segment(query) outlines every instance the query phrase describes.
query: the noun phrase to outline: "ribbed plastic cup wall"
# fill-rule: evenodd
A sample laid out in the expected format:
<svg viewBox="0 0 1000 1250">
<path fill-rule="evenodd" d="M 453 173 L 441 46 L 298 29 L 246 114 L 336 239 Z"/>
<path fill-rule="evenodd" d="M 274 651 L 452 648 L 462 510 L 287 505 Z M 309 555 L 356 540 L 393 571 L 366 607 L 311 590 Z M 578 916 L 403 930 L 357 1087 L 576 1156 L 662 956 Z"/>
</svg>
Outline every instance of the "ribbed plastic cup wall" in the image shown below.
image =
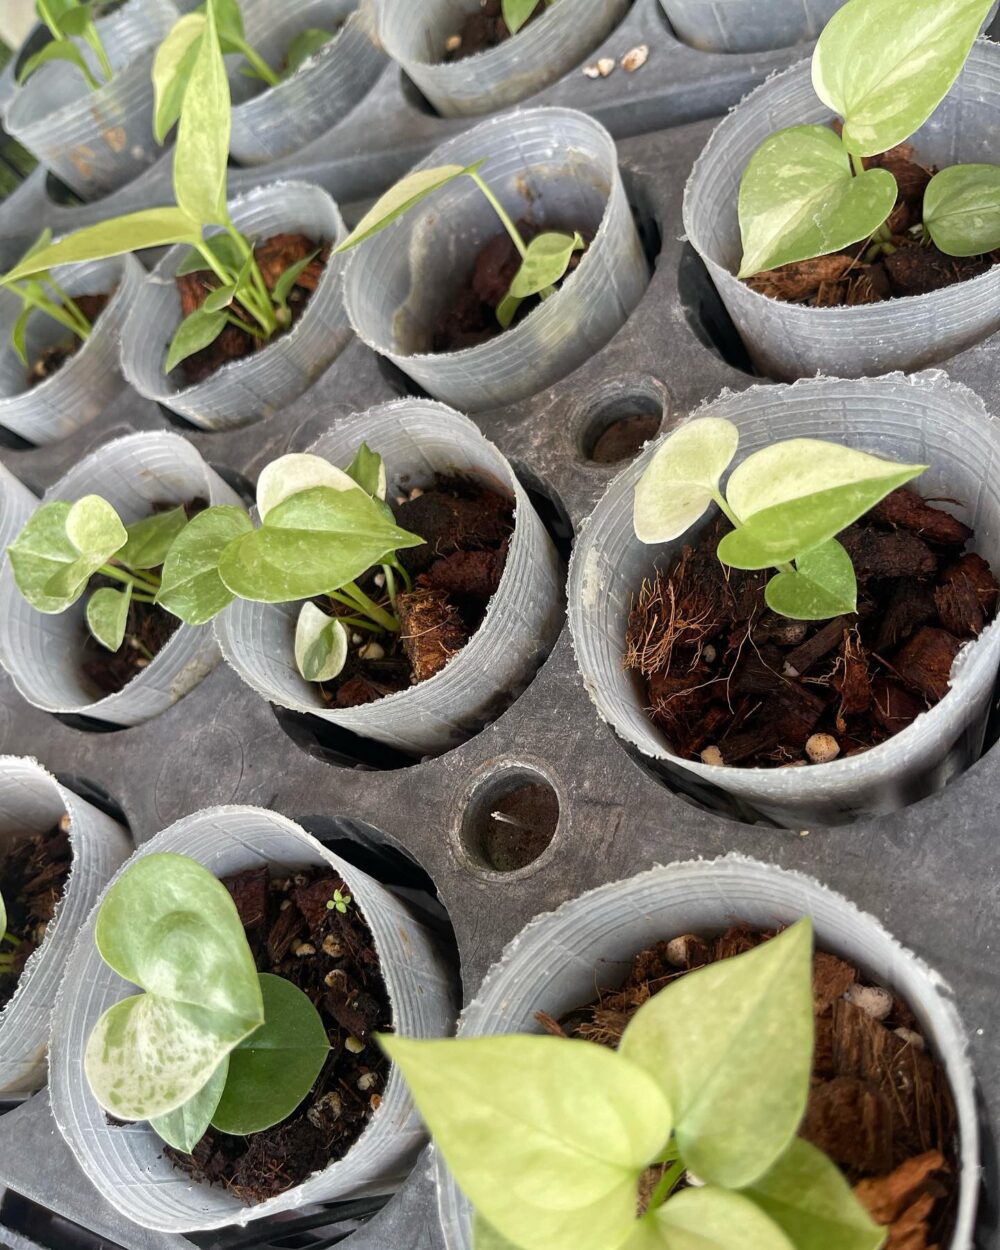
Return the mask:
<svg viewBox="0 0 1000 1250">
<path fill-rule="evenodd" d="M 111 1126 L 90 1091 L 82 1065 L 87 1038 L 104 1010 L 134 991 L 102 962 L 94 941 L 96 906 L 83 926 L 70 956 L 52 1021 L 50 1088 L 54 1119 L 87 1176 L 108 1203 L 141 1226 L 173 1233 L 238 1225 L 310 1204 L 392 1191 L 408 1171 L 426 1139 L 404 1080 L 397 1070 L 391 1070 L 380 1105 L 349 1153 L 288 1192 L 251 1207 L 219 1187 L 195 1183 L 165 1158 L 162 1141 L 146 1123 Z M 436 940 L 402 899 L 324 847 L 290 819 L 257 807 L 216 807 L 183 818 L 143 845 L 135 856 L 167 851 L 192 857 L 220 877 L 267 865 L 280 872 L 317 866 L 341 875 L 370 928 L 392 1010 L 394 1031 L 410 1037 L 438 1037 L 451 1032 L 456 1014 L 451 970 Z"/>
<path fill-rule="evenodd" d="M 496 716 L 525 688 L 557 637 L 562 618 L 562 578 L 558 559 L 550 538 L 504 456 L 465 417 L 431 401 L 405 400 L 379 406 L 350 420 L 340 421 L 308 449 L 340 468 L 348 466 L 362 440 L 384 457 L 390 498 L 399 491 L 432 485 L 436 472 L 467 474 L 515 498 L 515 525 L 502 578 L 477 632 L 437 675 L 413 687 L 361 707 L 340 710 L 325 704 L 316 685 L 301 678 L 294 661 L 294 636 L 299 604 L 275 605 L 236 600 L 216 621 L 216 634 L 225 659 L 247 683 L 275 705 L 314 716 L 412 755 L 438 754 L 463 741 Z"/>
<path fill-rule="evenodd" d="M 580 232 L 593 238 L 576 269 L 522 321 L 485 343 L 454 352 L 432 352 L 432 327 L 470 278 L 480 250 L 504 230 L 493 209 L 469 177 L 457 179 L 353 251 L 344 279 L 345 302 L 354 330 L 372 349 L 388 358 L 436 398 L 464 412 L 478 412 L 526 398 L 571 373 L 605 346 L 637 306 L 649 282 L 649 270 L 618 168 L 616 146 L 606 130 L 587 115 L 570 109 L 542 108 L 511 112 L 485 122 L 438 147 L 417 169 L 482 161 L 481 175 L 513 220 L 528 219 L 548 229 Z"/>
<path fill-rule="evenodd" d="M 6 549 L 14 540 L 38 504 L 38 499 L 30 489 L 22 483 L 16 475 L 4 466 L 0 470 L 0 564 L 6 561 Z"/>
<path fill-rule="evenodd" d="M 814 924 L 816 949 L 830 952 L 856 965 L 873 982 L 890 989 L 912 1008 L 928 1047 L 944 1065 L 955 1101 L 958 1125 L 959 1190 L 954 1233 L 941 1250 L 971 1250 L 980 1174 L 979 1141 L 975 1087 L 966 1034 L 950 993 L 942 978 L 889 934 L 877 920 L 810 877 L 733 855 L 718 860 L 676 863 L 592 890 L 533 920 L 509 945 L 486 977 L 474 1001 L 464 1010 L 458 1035 L 476 1036 L 539 1031 L 535 1013 L 542 1010 L 556 1019 L 594 999 L 596 987 L 617 988 L 636 954 L 657 942 L 688 933 L 719 934 L 736 921 L 767 931 L 811 915 Z M 471 1250 L 470 1208 L 439 1155 L 435 1154 L 441 1222 L 447 1250 Z"/>
<path fill-rule="evenodd" d="M 802 768 L 751 768 L 708 765 L 676 756 L 666 735 L 649 720 L 641 684 L 623 666 L 625 633 L 631 606 L 644 580 L 668 565 L 699 527 L 673 542 L 647 546 L 634 537 L 633 488 L 663 440 L 651 444 L 611 485 L 578 535 L 569 573 L 568 612 L 578 667 L 599 714 L 618 735 L 681 789 L 709 802 L 722 793 L 749 819 L 761 816 L 794 829 L 814 823 L 837 824 L 898 809 L 937 790 L 979 758 L 1000 659 L 1000 621 L 994 621 L 956 656 L 948 695 L 894 737 L 864 753 Z M 790 386 L 756 387 L 737 395 L 725 394 L 694 414 L 727 418 L 740 428 L 740 444 L 734 465 L 762 447 L 790 437 L 824 439 L 908 463 L 926 463 L 931 467 L 911 484 L 926 497 L 959 501 L 956 514 L 975 530 L 974 548 L 1000 572 L 1000 427 L 974 393 L 934 370 L 909 378 L 804 381 Z"/>
<path fill-rule="evenodd" d="M 676 35 L 685 43 L 702 51 L 726 53 L 748 53 L 788 47 L 817 38 L 829 19 L 844 4 L 846 0 L 772 0 L 765 6 L 757 0 L 659 0 Z"/>
<path fill-rule="evenodd" d="M 79 666 L 88 637 L 85 619 L 86 594 L 64 613 L 49 616 L 33 609 L 18 591 L 8 562 L 0 573 L 0 660 L 22 695 L 37 708 L 56 713 L 72 713 L 121 726 L 137 725 L 165 710 L 201 681 L 221 659 L 211 628 L 180 625 L 154 659 L 119 692 L 97 699 L 84 683 Z M 82 460 L 46 493 L 43 500 L 74 500 L 97 493 L 113 505 L 126 525 L 149 515 L 153 504 L 184 504 L 201 497 L 211 504 L 243 505 L 241 499 L 182 436 L 165 432 L 136 433 L 106 444 Z"/>
</svg>

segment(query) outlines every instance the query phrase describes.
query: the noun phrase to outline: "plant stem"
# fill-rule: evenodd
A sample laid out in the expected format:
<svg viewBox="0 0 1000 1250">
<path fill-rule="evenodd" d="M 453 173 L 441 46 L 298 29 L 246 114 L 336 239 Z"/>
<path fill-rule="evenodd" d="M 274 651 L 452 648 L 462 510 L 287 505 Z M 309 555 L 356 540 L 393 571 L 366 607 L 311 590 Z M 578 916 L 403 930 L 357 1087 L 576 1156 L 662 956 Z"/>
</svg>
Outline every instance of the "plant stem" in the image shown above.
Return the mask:
<svg viewBox="0 0 1000 1250">
<path fill-rule="evenodd" d="M 246 304 L 249 310 L 258 320 L 266 332 L 267 337 L 271 337 L 278 327 L 278 321 L 275 315 L 273 299 L 264 280 L 252 248 L 239 230 L 231 223 L 227 223 L 225 229 L 237 246 L 245 262 L 249 260 L 249 274 L 254 293 L 254 302 L 259 301 L 258 312 Z M 240 298 L 243 303 L 244 299 L 242 294 Z"/>
<path fill-rule="evenodd" d="M 97 572 L 112 579 L 154 595 L 159 592 L 159 584 L 139 574 L 117 568 L 110 564 L 104 564 Z"/>
<path fill-rule="evenodd" d="M 5 974 L 13 971 L 14 963 L 14 957 L 12 953 L 5 955 L 0 955 L 0 974 Z"/>
<path fill-rule="evenodd" d="M 728 505 L 720 490 L 717 487 L 712 493 L 712 497 L 723 513 L 733 526 L 738 529 L 741 523 L 738 518 Z"/>
<path fill-rule="evenodd" d="M 271 87 L 279 85 L 281 79 L 270 67 L 249 43 L 230 34 L 226 37 L 239 51 L 249 63 L 257 74 Z"/>
<path fill-rule="evenodd" d="M 131 597 L 132 601 L 142 603 L 155 604 L 156 600 L 154 595 L 133 589 Z"/>
<path fill-rule="evenodd" d="M 401 630 L 397 619 L 376 604 L 359 588 L 355 582 L 348 582 L 340 590 L 355 600 L 355 604 L 360 608 L 363 613 L 382 626 L 386 631 L 397 633 Z"/>
<path fill-rule="evenodd" d="M 0 942 L 8 942 L 14 945 L 19 944 L 21 940 L 18 936 L 9 930 L 6 930 L 0 940 Z"/>
<path fill-rule="evenodd" d="M 336 619 L 345 626 L 362 629 L 375 633 L 380 633 L 384 632 L 381 627 L 369 621 L 364 620 L 358 617 L 348 616 L 338 616 Z M 336 598 L 338 602 L 348 604 L 351 602 L 345 597 L 339 597 L 336 592 L 331 592 L 330 597 Z"/>
<path fill-rule="evenodd" d="M 54 293 L 62 307 L 78 324 L 79 328 L 78 332 L 81 339 L 86 339 L 93 328 L 92 324 L 84 314 L 73 299 L 55 280 L 52 276 L 48 275 L 44 280 Z"/>
<path fill-rule="evenodd" d="M 655 1189 L 647 1207 L 647 1211 L 652 1211 L 659 1207 L 670 1195 L 685 1171 L 685 1164 L 679 1159 L 672 1164 L 662 1176 Z"/>
<path fill-rule="evenodd" d="M 227 311 L 226 316 L 227 322 L 243 331 L 252 335 L 262 340 L 266 340 L 268 337 L 264 330 Z M 244 302 L 240 300 L 241 305 Z"/>
<path fill-rule="evenodd" d="M 91 21 L 84 32 L 84 37 L 96 55 L 106 82 L 110 82 L 114 72 L 99 35 L 94 25 Z"/>
<path fill-rule="evenodd" d="M 396 555 L 389 562 L 391 566 L 402 578 L 405 591 L 410 591 L 413 587 L 413 581 L 408 571 Z"/>
<path fill-rule="evenodd" d="M 392 566 L 389 564 L 383 564 L 382 568 L 385 578 L 386 589 L 394 614 L 397 610 L 396 605 L 396 589 L 395 578 Z"/>
<path fill-rule="evenodd" d="M 519 231 L 514 223 L 483 179 L 479 176 L 478 172 L 470 172 L 470 176 L 492 207 L 504 226 L 523 260 L 526 255 L 527 248 Z"/>
<path fill-rule="evenodd" d="M 86 339 L 88 333 L 81 333 L 81 328 L 74 320 L 65 309 L 47 298 L 35 296 L 25 287 L 14 284 L 14 288 L 24 304 L 44 313 L 82 339 Z"/>
</svg>

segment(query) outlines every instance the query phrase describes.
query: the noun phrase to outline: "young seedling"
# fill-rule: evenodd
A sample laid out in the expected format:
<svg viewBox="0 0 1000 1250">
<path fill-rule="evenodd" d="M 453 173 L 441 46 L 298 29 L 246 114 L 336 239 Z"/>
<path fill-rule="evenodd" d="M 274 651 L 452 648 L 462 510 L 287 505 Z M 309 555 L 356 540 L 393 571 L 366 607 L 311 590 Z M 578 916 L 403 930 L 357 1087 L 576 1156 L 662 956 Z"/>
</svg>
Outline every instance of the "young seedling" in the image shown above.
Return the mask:
<svg viewBox="0 0 1000 1250">
<path fill-rule="evenodd" d="M 502 0 L 501 10 L 504 21 L 511 35 L 516 34 L 525 25 L 537 6 L 539 0 Z M 550 7 L 556 0 L 546 0 L 546 7 Z"/>
<path fill-rule="evenodd" d="M 543 300 L 555 294 L 556 284 L 566 275 L 574 254 L 586 247 L 580 233 L 543 232 L 526 244 L 519 230 L 479 172 L 483 161 L 466 166 L 449 165 L 418 171 L 405 177 L 382 196 L 335 251 L 342 252 L 354 247 L 381 231 L 433 193 L 462 177 L 469 177 L 490 204 L 517 250 L 521 263 L 506 294 L 497 307 L 496 315 L 501 328 L 508 329 L 523 301 L 538 294 Z"/>
<path fill-rule="evenodd" d="M 0 896 L 0 947 L 7 944 L 15 945 L 19 942 L 19 938 L 7 930 L 7 910 L 1 893 Z M 13 953 L 0 950 L 0 975 L 10 974 L 14 969 L 14 957 Z"/>
<path fill-rule="evenodd" d="M 724 1250 L 879 1250 L 887 1233 L 869 1218 L 836 1166 L 819 1150 L 796 1136 L 809 1095 L 814 1041 L 811 922 L 807 919 L 746 953 L 689 973 L 658 992 L 635 1013 L 616 1052 L 590 1042 L 551 1037 L 511 1035 L 425 1042 L 384 1035 L 379 1042 L 402 1071 L 442 1156 L 475 1208 L 475 1250 L 694 1250 L 695 1246 Z M 652 1166 L 661 1172 L 645 1211 L 638 1215 L 640 1178 Z M 681 1180 L 694 1177 L 698 1182 L 678 1190 Z"/>
<path fill-rule="evenodd" d="M 26 341 L 28 323 L 34 312 L 40 312 L 63 326 L 82 342 L 87 339 L 93 328 L 91 323 L 74 301 L 48 271 L 41 271 L 31 278 L 8 284 L 8 288 L 22 302 L 22 310 L 15 322 L 11 334 L 12 345 L 25 366 L 30 366 Z M 21 260 L 26 260 L 51 243 L 51 230 L 47 228 Z"/>
<path fill-rule="evenodd" d="M 181 321 L 166 353 L 164 372 L 169 373 L 184 359 L 210 345 L 229 324 L 266 343 L 290 325 L 292 316 L 288 301 L 295 283 L 316 252 L 290 265 L 269 289 L 257 263 L 252 244 L 235 226 L 227 208 L 227 166 L 231 124 L 231 103 L 216 14 L 228 0 L 209 0 L 204 14 L 189 14 L 179 20 L 158 54 L 154 70 L 157 133 L 161 138 L 178 121 L 173 170 L 174 206 L 143 210 L 87 227 L 46 246 L 19 262 L 2 280 L 7 286 L 34 277 L 61 263 L 98 259 L 169 244 L 187 244 L 193 250 L 177 270 L 179 275 L 199 270 L 210 272 L 216 284 L 204 303 Z M 205 238 L 205 230 L 215 227 L 218 231 Z"/>
<path fill-rule="evenodd" d="M 781 441 L 752 454 L 730 474 L 724 497 L 719 482 L 735 455 L 740 436 L 736 426 L 723 418 L 697 418 L 679 427 L 657 451 L 635 487 L 633 529 L 642 543 L 666 543 L 683 535 L 714 502 L 734 527 L 718 544 L 718 558 L 726 565 L 745 570 L 777 569 L 765 588 L 765 600 L 773 612 L 798 620 L 821 620 L 856 611 L 857 584 L 852 561 L 835 536 L 893 491 L 923 472 L 927 465 L 904 465 L 833 443 L 808 438 Z"/>
<path fill-rule="evenodd" d="M 83 1059 L 87 1080 L 99 1104 L 111 1114 L 129 1120 L 147 1120 L 163 1140 L 189 1153 L 211 1124 L 224 1133 L 248 1135 L 286 1119 L 312 1088 L 330 1049 L 321 1017 L 306 994 L 281 976 L 258 973 L 237 911 L 229 892 L 206 868 L 188 857 L 171 853 L 155 853 L 138 858 L 110 888 L 98 912 L 94 939 L 101 957 L 112 970 L 144 991 L 117 1002 L 100 1017 L 90 1036 Z"/>
<path fill-rule="evenodd" d="M 784 265 L 833 253 L 871 238 L 867 258 L 895 249 L 887 222 L 897 200 L 897 182 L 889 169 L 865 166 L 865 161 L 905 141 L 927 121 L 958 78 L 991 6 L 991 0 L 849 0 L 825 26 L 812 59 L 812 82 L 817 95 L 842 121 L 841 135 L 825 125 L 799 125 L 775 132 L 758 147 L 743 174 L 738 200 L 743 254 L 738 276 L 743 278 Z M 948 167 L 933 177 L 924 194 L 921 237 L 952 256 L 975 256 L 1000 248 L 1000 167 L 984 163 Z"/>
<path fill-rule="evenodd" d="M 100 0 L 36 0 L 35 9 L 38 19 L 47 27 L 52 39 L 39 50 L 27 58 L 18 73 L 18 81 L 21 85 L 41 66 L 55 60 L 69 61 L 81 72 L 91 90 L 98 90 L 112 79 L 114 71 L 95 25 L 93 13 Z M 98 79 L 79 45 L 73 42 L 73 37 L 81 37 L 91 49 L 97 64 Z"/>
<path fill-rule="evenodd" d="M 326 905 L 328 910 L 334 910 L 345 915 L 352 901 L 352 897 L 348 894 L 343 894 L 340 889 L 335 889 L 332 899 L 328 900 Z"/>
</svg>

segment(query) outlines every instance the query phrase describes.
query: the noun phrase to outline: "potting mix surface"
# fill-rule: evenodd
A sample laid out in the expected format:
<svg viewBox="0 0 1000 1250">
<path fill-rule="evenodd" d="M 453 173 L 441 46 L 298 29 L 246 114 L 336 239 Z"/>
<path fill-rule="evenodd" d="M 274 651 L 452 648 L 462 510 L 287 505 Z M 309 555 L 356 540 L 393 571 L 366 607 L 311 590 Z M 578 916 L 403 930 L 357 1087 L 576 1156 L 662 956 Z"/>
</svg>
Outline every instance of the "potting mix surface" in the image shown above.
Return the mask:
<svg viewBox="0 0 1000 1250">
<path fill-rule="evenodd" d="M 512 36 L 502 14 L 502 0 L 480 0 L 480 6 L 467 14 L 459 30 L 447 39 L 444 61 L 449 62 L 459 61 L 498 46 Z M 540 0 L 521 29 L 545 13 L 546 0 Z"/>
<path fill-rule="evenodd" d="M 54 375 L 83 346 L 83 339 L 68 333 L 65 339 L 48 347 L 44 348 L 32 362 L 27 377 L 27 384 L 30 389 Z M 115 292 L 105 294 L 81 295 L 73 297 L 74 303 L 93 327 Z"/>
<path fill-rule="evenodd" d="M 41 943 L 61 897 L 72 865 L 68 818 L 46 832 L 22 835 L 6 842 L 0 855 L 0 887 L 7 912 L 7 932 L 19 939 L 15 945 L 4 943 L 3 954 L 13 954 L 13 965 L 10 973 L 0 973 L 0 1010 L 12 998 L 25 963 Z"/>
</svg>

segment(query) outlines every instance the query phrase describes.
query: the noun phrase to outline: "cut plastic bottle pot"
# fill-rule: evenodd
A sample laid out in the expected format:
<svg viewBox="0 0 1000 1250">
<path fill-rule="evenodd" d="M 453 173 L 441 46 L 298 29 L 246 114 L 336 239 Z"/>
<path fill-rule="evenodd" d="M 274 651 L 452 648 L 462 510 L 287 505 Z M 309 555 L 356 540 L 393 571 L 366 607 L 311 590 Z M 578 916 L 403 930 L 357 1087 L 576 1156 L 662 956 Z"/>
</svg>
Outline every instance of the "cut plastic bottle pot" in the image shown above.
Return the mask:
<svg viewBox="0 0 1000 1250">
<path fill-rule="evenodd" d="M 528 219 L 548 229 L 577 230 L 593 239 L 575 270 L 523 320 L 488 342 L 449 353 L 429 351 L 434 324 L 469 280 L 480 249 L 504 231 L 495 212 L 470 178 L 458 178 L 354 251 L 345 273 L 345 301 L 354 330 L 374 350 L 390 359 L 433 396 L 465 412 L 476 412 L 524 399 L 571 373 L 604 347 L 637 306 L 649 282 L 649 270 L 620 175 L 614 142 L 604 128 L 585 114 L 569 109 L 543 108 L 509 113 L 485 122 L 440 146 L 416 168 L 483 162 L 481 174 L 513 220 Z"/>
<path fill-rule="evenodd" d="M 465 417 L 431 401 L 405 400 L 382 405 L 347 421 L 340 421 L 308 449 L 342 468 L 350 463 L 363 440 L 385 460 L 389 499 L 401 491 L 432 484 L 436 473 L 468 474 L 515 497 L 515 525 L 501 582 L 476 633 L 437 675 L 413 687 L 358 708 L 332 709 L 323 702 L 317 686 L 301 677 L 294 661 L 294 634 L 300 604 L 271 605 L 237 600 L 216 620 L 216 633 L 225 659 L 247 683 L 272 702 L 290 710 L 312 714 L 352 732 L 413 755 L 438 754 L 468 738 L 511 703 L 528 684 L 554 642 L 562 621 L 562 580 L 558 558 L 550 538 L 505 457 Z"/>
<path fill-rule="evenodd" d="M 0 470 L 0 564 L 6 563 L 6 549 L 14 540 L 38 504 L 38 498 L 5 465 Z"/>
<path fill-rule="evenodd" d="M 286 0 L 278 7 L 270 0 L 253 0 L 244 6 L 244 24 L 250 43 L 272 68 L 279 69 L 294 38 L 307 29 L 337 30 L 336 36 L 287 79 L 270 89 L 260 80 L 241 77 L 237 86 L 244 98 L 234 102 L 230 150 L 233 157 L 245 166 L 261 164 L 296 151 L 335 126 L 371 90 L 388 61 L 377 40 L 373 0 L 357 5 L 356 0 Z M 245 97 L 247 83 L 256 83 L 258 93 Z"/>
<path fill-rule="evenodd" d="M 112 1127 L 90 1091 L 82 1065 L 87 1039 L 103 1011 L 134 990 L 102 962 L 94 941 L 96 906 L 82 929 L 69 959 L 52 1022 L 50 1085 L 53 1116 L 85 1173 L 107 1202 L 141 1226 L 176 1233 L 241 1224 L 308 1204 L 392 1191 L 408 1170 L 425 1139 L 404 1080 L 396 1069 L 391 1070 L 380 1105 L 348 1154 L 282 1195 L 249 1208 L 220 1187 L 198 1184 L 169 1164 L 160 1139 L 147 1124 Z M 435 1037 L 450 1033 L 456 1015 L 452 971 L 436 940 L 399 897 L 327 849 L 295 823 L 278 814 L 254 807 L 230 806 L 205 810 L 180 820 L 143 845 L 135 856 L 167 851 L 190 856 L 221 877 L 266 865 L 282 870 L 317 866 L 341 874 L 372 932 L 392 1010 L 394 1031 L 411 1037 Z"/>
<path fill-rule="evenodd" d="M 344 348 L 352 335 L 342 301 L 342 258 L 331 257 L 308 304 L 292 328 L 252 355 L 228 362 L 202 383 L 184 385 L 182 365 L 165 375 L 166 352 L 182 317 L 180 297 L 174 281 L 176 270 L 191 250 L 186 244 L 171 248 L 141 286 L 121 334 L 121 368 L 128 382 L 145 397 L 162 404 L 204 429 L 221 429 L 247 424 L 281 410 L 311 385 Z M 246 238 L 259 243 L 279 233 L 301 233 L 316 241 L 335 245 L 346 233 L 337 205 L 322 188 L 299 182 L 275 182 L 256 188 L 230 202 L 229 209 L 233 221 Z"/>
<path fill-rule="evenodd" d="M 46 832 L 68 815 L 72 865 L 61 900 L 41 942 L 24 966 L 15 993 L 0 1014 L 0 1097 L 8 1101 L 27 1096 L 45 1083 L 50 1014 L 72 943 L 105 883 L 131 852 L 131 843 L 125 830 L 112 819 L 62 785 L 33 759 L 4 755 L 0 759 L 0 844 L 5 845 L 15 837 Z"/>
<path fill-rule="evenodd" d="M 663 440 L 656 441 L 612 483 L 579 534 L 570 567 L 568 612 L 578 666 L 600 715 L 626 744 L 636 749 L 673 785 L 719 807 L 729 800 L 729 809 L 752 820 L 757 814 L 796 829 L 815 823 L 836 824 L 900 808 L 939 789 L 979 757 L 1000 658 L 1000 622 L 995 621 L 958 653 L 946 697 L 889 740 L 862 754 L 799 768 L 749 768 L 708 765 L 676 756 L 666 735 L 648 719 L 641 684 L 623 666 L 625 632 L 633 599 L 655 568 L 666 568 L 700 526 L 673 542 L 656 545 L 641 544 L 633 532 L 633 487 Z M 825 439 L 904 462 L 930 465 L 914 484 L 923 496 L 957 500 L 956 514 L 975 530 L 974 546 L 995 570 L 1000 570 L 1000 426 L 974 393 L 934 370 L 909 378 L 848 381 L 818 379 L 780 387 L 756 387 L 737 395 L 725 394 L 695 413 L 726 418 L 739 426 L 740 444 L 734 464 L 771 442 L 798 437 Z"/>
<path fill-rule="evenodd" d="M 772 0 L 765 7 L 751 0 L 659 0 L 678 38 L 692 47 L 709 52 L 736 53 L 758 52 L 788 47 L 817 38 L 828 21 L 846 0 Z"/>
<path fill-rule="evenodd" d="M 154 141 L 152 124 L 154 101 L 151 71 L 155 49 L 176 22 L 179 13 L 169 0 L 131 0 L 118 11 L 95 24 L 115 74 L 95 92 L 88 86 L 80 71 L 59 61 L 41 67 L 8 100 L 3 117 L 6 129 L 43 164 L 84 199 L 96 198 L 125 185 L 160 157 L 162 149 Z M 98 67 L 92 50 L 79 38 L 77 42 L 93 71 Z"/>
<path fill-rule="evenodd" d="M 29 388 L 27 368 L 11 344 L 11 330 L 23 307 L 17 297 L 6 291 L 0 293 L 0 424 L 35 445 L 49 444 L 68 435 L 100 414 L 125 386 L 119 367 L 119 336 L 133 301 L 146 275 L 140 263 L 132 256 L 59 267 L 53 275 L 70 296 L 113 293 L 86 342 L 49 377 Z M 71 331 L 37 310 L 29 320 L 26 345 L 29 361 L 34 361 L 44 349 L 72 339 Z"/>
<path fill-rule="evenodd" d="M 820 374 L 844 377 L 874 376 L 899 369 L 910 370 L 946 359 L 1000 329 L 1000 266 L 964 282 L 931 293 L 852 307 L 816 308 L 789 303 L 761 295 L 736 278 L 742 252 L 737 210 L 740 181 L 751 156 L 765 137 L 786 126 L 829 123 L 831 111 L 814 95 L 809 62 L 802 62 L 758 87 L 718 125 L 694 167 L 685 192 L 683 220 L 687 237 L 702 257 L 759 373 L 783 381 Z M 944 168 L 958 163 L 1000 163 L 1000 131 L 994 121 L 1000 105 L 1000 46 L 982 38 L 974 47 L 964 69 L 944 101 L 912 140 L 918 160 Z"/>
<path fill-rule="evenodd" d="M 941 977 L 895 940 L 875 918 L 807 876 L 733 855 L 714 861 L 692 861 L 657 867 L 632 878 L 599 887 L 534 920 L 509 944 L 500 961 L 488 973 L 474 1001 L 464 1010 L 458 1035 L 475 1036 L 541 1031 L 534 1014 L 540 1010 L 556 1018 L 594 999 L 596 985 L 610 990 L 620 985 L 635 955 L 653 943 L 686 933 L 719 934 L 737 920 L 768 931 L 810 915 L 814 921 L 816 949 L 830 952 L 858 966 L 872 981 L 893 990 L 912 1008 L 924 1039 L 945 1068 L 955 1102 L 958 1126 L 959 1190 L 954 1231 L 943 1250 L 971 1250 L 980 1170 L 974 1077 L 965 1032 L 949 992 Z M 435 1152 L 441 1221 L 447 1250 L 471 1250 L 470 1208 L 439 1155 Z"/>
<path fill-rule="evenodd" d="M 379 0 L 379 31 L 386 49 L 440 115 L 448 117 L 484 114 L 523 101 L 571 71 L 602 43 L 628 11 L 630 0 L 558 0 L 519 34 L 486 51 L 458 61 L 445 62 L 447 40 L 460 32 L 466 16 L 480 7 L 478 0 Z"/>
<path fill-rule="evenodd" d="M 22 695 L 35 706 L 50 712 L 79 714 L 120 726 L 138 725 L 165 710 L 201 681 L 221 659 L 211 628 L 180 625 L 153 660 L 119 692 L 96 699 L 83 682 L 79 665 L 87 639 L 86 594 L 64 613 L 49 616 L 34 610 L 19 593 L 8 561 L 0 573 L 0 660 Z M 97 493 L 113 505 L 126 525 L 150 514 L 152 504 L 184 504 L 201 497 L 211 504 L 243 505 L 239 497 L 184 438 L 169 432 L 137 433 L 103 445 L 80 462 L 47 492 L 43 500 L 74 500 Z"/>
</svg>

